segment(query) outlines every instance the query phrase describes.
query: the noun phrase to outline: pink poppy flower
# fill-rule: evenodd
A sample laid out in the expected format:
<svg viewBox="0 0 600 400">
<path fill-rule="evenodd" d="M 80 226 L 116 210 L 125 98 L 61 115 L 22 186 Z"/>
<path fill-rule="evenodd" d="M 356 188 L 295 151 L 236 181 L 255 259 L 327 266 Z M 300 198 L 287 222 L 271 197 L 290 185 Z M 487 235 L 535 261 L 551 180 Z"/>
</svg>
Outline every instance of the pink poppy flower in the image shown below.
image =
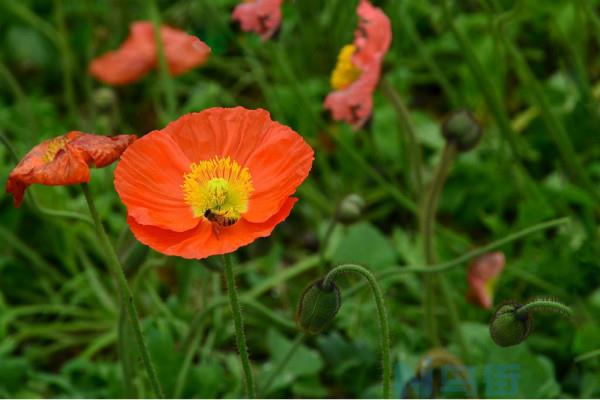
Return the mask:
<svg viewBox="0 0 600 400">
<path fill-rule="evenodd" d="M 147 21 L 131 23 L 129 36 L 118 50 L 106 53 L 94 59 L 90 64 L 89 70 L 92 75 L 102 82 L 113 85 L 122 85 L 134 82 L 140 79 L 152 69 L 157 66 L 157 52 L 152 23 Z M 182 74 L 204 63 L 212 50 L 201 40 L 182 31 L 168 26 L 162 26 L 160 30 L 169 72 L 174 76 Z"/>
<path fill-rule="evenodd" d="M 331 77 L 331 85 L 334 90 L 325 98 L 324 107 L 331 111 L 334 120 L 347 122 L 357 129 L 364 125 L 372 113 L 372 95 L 379 81 L 383 60 L 390 46 L 392 34 L 390 21 L 380 8 L 375 7 L 367 0 L 361 0 L 357 9 L 359 20 L 358 27 L 355 32 L 355 39 L 353 44 L 344 46 L 340 52 L 336 66 Z"/>
<path fill-rule="evenodd" d="M 494 287 L 505 265 L 505 255 L 501 252 L 493 252 L 481 256 L 473 260 L 469 267 L 468 279 L 469 289 L 467 295 L 467 299 L 471 302 L 480 306 L 485 309 L 489 309 L 493 306 Z"/>
<path fill-rule="evenodd" d="M 324 107 L 330 111 L 334 120 L 348 122 L 354 129 L 358 129 L 366 123 L 372 114 L 373 103 L 372 94 L 378 83 L 380 74 L 379 67 L 376 66 L 368 70 L 363 71 L 358 79 L 346 87 L 331 93 L 325 98 Z"/>
<path fill-rule="evenodd" d="M 237 20 L 240 24 L 243 31 L 250 32 L 254 32 L 260 35 L 263 41 L 272 37 L 279 27 L 281 23 L 282 16 L 281 11 L 281 5 L 283 0 L 245 0 L 237 6 L 236 6 L 232 14 L 232 19 Z"/>
</svg>

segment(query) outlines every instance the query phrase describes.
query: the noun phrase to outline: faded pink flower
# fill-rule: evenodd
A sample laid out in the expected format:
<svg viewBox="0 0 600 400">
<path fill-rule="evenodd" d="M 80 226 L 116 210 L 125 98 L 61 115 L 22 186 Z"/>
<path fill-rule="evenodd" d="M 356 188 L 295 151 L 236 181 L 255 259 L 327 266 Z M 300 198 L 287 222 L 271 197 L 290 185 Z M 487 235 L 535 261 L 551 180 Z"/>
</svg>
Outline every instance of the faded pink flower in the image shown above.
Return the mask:
<svg viewBox="0 0 600 400">
<path fill-rule="evenodd" d="M 282 16 L 281 11 L 281 5 L 283 0 L 245 0 L 237 6 L 236 6 L 232 14 L 232 18 L 240 23 L 242 30 L 249 32 L 254 32 L 260 35 L 263 41 L 272 37 L 279 27 L 281 23 Z"/>
<path fill-rule="evenodd" d="M 331 85 L 334 90 L 325 98 L 324 107 L 331 111 L 334 120 L 343 121 L 352 125 L 354 129 L 361 128 L 370 117 L 372 112 L 372 95 L 379 81 L 383 60 L 390 46 L 392 34 L 390 21 L 380 8 L 375 7 L 367 0 L 361 0 L 357 8 L 357 13 L 359 20 L 353 44 L 344 46 L 340 52 L 336 66 L 331 77 Z"/>
<path fill-rule="evenodd" d="M 486 309 L 490 309 L 493 305 L 494 287 L 505 265 L 505 256 L 503 252 L 491 252 L 483 255 L 473 260 L 469 267 L 468 278 L 469 289 L 467 295 L 467 299 L 471 302 L 480 306 Z"/>
</svg>

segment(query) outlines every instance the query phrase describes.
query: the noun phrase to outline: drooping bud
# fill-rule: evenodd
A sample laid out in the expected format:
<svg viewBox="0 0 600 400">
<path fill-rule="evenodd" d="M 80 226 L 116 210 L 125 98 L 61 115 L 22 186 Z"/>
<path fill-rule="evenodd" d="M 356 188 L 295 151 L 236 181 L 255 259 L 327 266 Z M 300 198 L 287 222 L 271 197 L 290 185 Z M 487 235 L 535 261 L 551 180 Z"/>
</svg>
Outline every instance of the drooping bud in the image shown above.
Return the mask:
<svg viewBox="0 0 600 400">
<path fill-rule="evenodd" d="M 337 217 L 338 221 L 344 224 L 350 224 L 358 221 L 361 216 L 366 204 L 363 198 L 359 195 L 354 193 L 348 195 L 343 199 L 338 208 L 337 213 Z"/>
<path fill-rule="evenodd" d="M 516 312 L 523 306 L 515 302 L 506 302 L 500 306 L 495 313 L 490 324 L 490 333 L 491 337 L 495 343 L 502 347 L 506 347 L 519 344 L 525 340 L 530 334 L 532 326 L 532 316 L 530 312 L 518 313 Z"/>
<path fill-rule="evenodd" d="M 463 109 L 451 114 L 447 117 L 442 126 L 442 133 L 448 143 L 454 144 L 459 151 L 464 152 L 471 150 L 477 145 L 482 135 L 482 129 L 480 124 L 470 111 Z"/>
<path fill-rule="evenodd" d="M 296 317 L 298 327 L 307 334 L 314 335 L 322 332 L 333 319 L 339 310 L 341 303 L 341 297 L 339 289 L 333 281 L 329 281 L 327 286 L 325 286 L 322 278 L 311 283 L 303 292 L 299 302 Z"/>
</svg>

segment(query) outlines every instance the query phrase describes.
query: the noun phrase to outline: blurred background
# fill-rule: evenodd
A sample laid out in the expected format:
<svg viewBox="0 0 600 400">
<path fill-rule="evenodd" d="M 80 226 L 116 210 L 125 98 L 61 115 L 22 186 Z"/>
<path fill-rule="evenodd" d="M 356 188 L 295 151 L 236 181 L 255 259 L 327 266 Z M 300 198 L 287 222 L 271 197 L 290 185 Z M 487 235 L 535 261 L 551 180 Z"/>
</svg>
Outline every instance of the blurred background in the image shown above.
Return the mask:
<svg viewBox="0 0 600 400">
<path fill-rule="evenodd" d="M 0 146 L 0 176 L 5 179 L 19 158 L 40 141 L 74 130 L 103 134 L 132 133 L 144 135 L 183 114 L 219 105 L 269 109 L 273 119 L 297 130 L 315 149 L 316 160 L 309 178 L 298 190 L 299 201 L 292 214 L 272 235 L 238 251 L 238 284 L 244 307 L 248 343 L 259 388 L 265 397 L 378 397 L 380 388 L 378 321 L 370 292 L 352 276 L 341 278 L 342 308 L 329 330 L 301 342 L 280 374 L 266 386 L 275 367 L 295 343 L 294 313 L 302 290 L 330 266 L 345 262 L 361 263 L 377 274 L 390 269 L 425 265 L 405 130 L 385 89 L 375 91 L 372 120 L 360 131 L 333 121 L 322 105 L 340 47 L 353 41 L 358 0 L 284 0 L 282 29 L 266 42 L 255 34 L 242 32 L 230 16 L 236 0 L 156 0 L 162 21 L 198 37 L 213 49 L 207 64 L 172 80 L 177 100 L 175 112 L 168 109 L 156 71 L 132 86 L 108 87 L 86 73 L 90 60 L 121 45 L 132 21 L 150 19 L 150 0 L 0 0 L 0 133 L 5 146 Z M 600 247 L 598 231 L 600 176 L 600 57 L 600 11 L 596 0 L 464 0 L 445 11 L 442 2 L 411 0 L 373 1 L 392 21 L 393 41 L 385 60 L 382 82 L 396 90 L 407 108 L 422 152 L 425 180 L 429 183 L 445 142 L 439 129 L 445 115 L 462 107 L 470 110 L 481 122 L 485 135 L 476 149 L 457 158 L 440 199 L 437 251 L 442 262 L 534 224 L 563 216 L 572 217 L 567 225 L 530 235 L 501 247 L 507 264 L 496 285 L 495 304 L 508 299 L 522 301 L 537 295 L 556 296 L 575 310 L 573 321 L 542 315 L 536 318 L 532 336 L 518 347 L 500 348 L 491 341 L 487 325 L 494 311 L 466 302 L 468 262 L 445 272 L 471 354 L 462 355 L 443 303 L 436 309 L 443 346 L 433 350 L 424 331 L 422 278 L 415 274 L 398 274 L 381 282 L 390 316 L 395 397 L 410 395 L 405 386 L 432 371 L 450 364 L 468 373 L 480 397 L 599 397 L 600 389 L 600 337 Z M 127 328 L 121 319 L 115 285 L 104 264 L 93 228 L 85 222 L 59 216 L 57 210 L 87 213 L 85 201 L 77 187 L 31 187 L 27 202 L 17 210 L 8 194 L 0 197 L 0 397 L 123 397 L 152 395 L 132 340 L 119 343 L 118 330 Z M 243 383 L 224 287 L 214 259 L 201 262 L 166 257 L 137 243 L 127 228 L 124 208 L 112 187 L 113 167 L 93 170 L 90 186 L 135 293 L 147 340 L 167 397 L 242 397 Z M 322 242 L 339 203 L 349 193 L 361 194 L 367 206 L 356 223 L 336 225 L 325 249 Z M 441 397 L 467 397 L 463 380 L 454 376 L 434 393 Z M 136 379 L 123 382 L 119 355 L 127 358 Z M 570 167 L 575 161 L 586 174 L 583 180 Z"/>
</svg>

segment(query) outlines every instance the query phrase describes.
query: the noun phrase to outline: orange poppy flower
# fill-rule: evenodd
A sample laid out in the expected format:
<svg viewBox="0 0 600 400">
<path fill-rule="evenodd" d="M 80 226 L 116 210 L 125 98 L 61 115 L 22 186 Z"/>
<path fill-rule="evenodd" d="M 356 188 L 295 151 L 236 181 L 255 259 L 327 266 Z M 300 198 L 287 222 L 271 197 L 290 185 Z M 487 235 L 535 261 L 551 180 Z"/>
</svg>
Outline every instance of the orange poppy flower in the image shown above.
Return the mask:
<svg viewBox="0 0 600 400">
<path fill-rule="evenodd" d="M 250 32 L 255 32 L 261 36 L 262 40 L 266 40 L 273 36 L 279 27 L 281 23 L 282 16 L 281 11 L 281 5 L 283 0 L 244 0 L 243 3 L 236 6 L 232 14 L 232 19 L 237 20 L 240 24 L 243 31 Z"/>
<path fill-rule="evenodd" d="M 130 35 L 118 50 L 109 52 L 93 60 L 89 68 L 90 73 L 99 80 L 112 85 L 121 85 L 130 83 L 138 80 L 157 65 L 157 52 L 152 23 L 147 21 L 134 22 L 130 27 Z M 168 26 L 162 26 L 160 30 L 164 51 L 170 74 L 174 76 L 182 74 L 204 63 L 212 50 L 201 40 L 182 31 Z"/>
<path fill-rule="evenodd" d="M 468 278 L 469 290 L 467 294 L 467 299 L 485 309 L 490 309 L 493 304 L 494 288 L 499 276 L 504 268 L 505 264 L 505 255 L 501 252 L 492 252 L 481 256 L 473 260 L 469 267 Z"/>
<path fill-rule="evenodd" d="M 334 91 L 327 96 L 324 102 L 324 107 L 330 110 L 334 119 L 340 121 L 344 121 L 350 124 L 356 129 L 360 128 L 369 118 L 372 112 L 372 95 L 379 81 L 382 62 L 391 42 L 391 24 L 388 18 L 381 9 L 373 6 L 366 0 L 361 0 L 357 9 L 359 20 L 353 44 L 347 45 L 341 49 L 336 66 L 331 77 L 331 85 Z"/>
<path fill-rule="evenodd" d="M 100 168 L 108 165 L 117 160 L 123 151 L 136 139 L 136 135 L 120 135 L 111 137 L 89 134 L 77 131 L 73 131 L 66 134 L 43 142 L 35 146 L 19 163 L 9 175 L 5 191 L 13 195 L 15 206 L 19 207 L 23 199 L 25 190 L 32 184 L 40 184 L 53 186 L 78 184 L 88 182 L 90 178 L 89 166 Z"/>
<path fill-rule="evenodd" d="M 115 187 L 127 210 L 130 228 L 138 240 L 162 253 L 200 260 L 211 255 L 228 253 L 261 237 L 268 236 L 277 224 L 286 219 L 297 199 L 290 197 L 307 176 L 311 168 L 314 155 L 309 145 L 293 130 L 270 119 L 269 113 L 263 110 L 251 110 L 237 108 L 213 108 L 185 115 L 158 131 L 153 131 L 135 142 L 123 155 L 115 171 Z"/>
</svg>

